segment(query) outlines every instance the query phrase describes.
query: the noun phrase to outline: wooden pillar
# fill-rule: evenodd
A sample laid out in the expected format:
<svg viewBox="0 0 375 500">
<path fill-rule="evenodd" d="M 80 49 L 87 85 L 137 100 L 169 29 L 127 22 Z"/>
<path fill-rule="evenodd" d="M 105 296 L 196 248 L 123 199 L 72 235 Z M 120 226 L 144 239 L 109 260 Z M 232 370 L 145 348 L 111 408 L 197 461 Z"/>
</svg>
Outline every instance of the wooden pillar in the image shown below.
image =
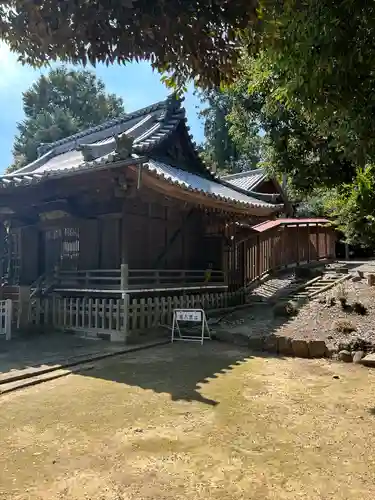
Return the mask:
<svg viewBox="0 0 375 500">
<path fill-rule="evenodd" d="M 299 252 L 299 226 L 298 221 L 296 226 L 297 240 L 297 260 L 296 264 L 299 264 L 300 259 Z"/>
<path fill-rule="evenodd" d="M 317 251 L 317 260 L 319 260 L 321 258 L 320 253 L 320 229 L 319 231 L 320 227 L 319 224 L 316 224 L 316 233 Z"/>
<path fill-rule="evenodd" d="M 310 225 L 311 224 L 307 223 L 307 259 L 309 263 L 311 259 L 310 239 Z"/>
<path fill-rule="evenodd" d="M 257 248 L 256 257 L 256 278 L 259 278 L 260 274 L 261 260 L 261 251 L 262 253 L 261 246 L 261 242 L 260 235 L 257 235 L 256 248 Z"/>
<path fill-rule="evenodd" d="M 123 291 L 128 289 L 129 283 L 129 275 L 128 264 L 122 263 L 120 267 L 121 271 L 121 274 L 120 289 Z"/>
<path fill-rule="evenodd" d="M 125 202 L 124 201 L 122 209 L 121 230 L 121 263 L 124 264 L 128 264 L 129 260 L 129 228 L 127 223 L 128 219 Z"/>
<path fill-rule="evenodd" d="M 325 257 L 327 258 L 329 256 L 328 253 L 328 231 L 326 227 L 325 228 Z"/>
</svg>

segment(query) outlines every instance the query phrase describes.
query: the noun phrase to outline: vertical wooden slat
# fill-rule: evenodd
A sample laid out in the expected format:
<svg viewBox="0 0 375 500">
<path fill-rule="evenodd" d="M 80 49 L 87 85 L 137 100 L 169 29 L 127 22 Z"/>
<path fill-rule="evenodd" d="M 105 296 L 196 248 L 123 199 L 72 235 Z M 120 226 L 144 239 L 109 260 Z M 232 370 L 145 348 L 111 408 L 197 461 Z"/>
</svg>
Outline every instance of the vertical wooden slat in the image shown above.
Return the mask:
<svg viewBox="0 0 375 500">
<path fill-rule="evenodd" d="M 94 314 L 94 326 L 97 330 L 99 327 L 99 299 L 95 299 Z"/>
<path fill-rule="evenodd" d="M 101 329 L 106 329 L 107 319 L 107 299 L 101 299 Z"/>
<path fill-rule="evenodd" d="M 128 331 L 130 332 L 137 329 L 137 300 L 133 298 L 130 306 L 129 309 L 129 316 Z"/>
<path fill-rule="evenodd" d="M 113 328 L 113 299 L 109 299 L 108 308 L 108 326 L 109 330 L 112 330 Z"/>
<path fill-rule="evenodd" d="M 90 298 L 88 298 L 88 328 L 91 329 L 93 324 L 92 319 L 92 308 L 93 300 L 90 296 Z"/>
<path fill-rule="evenodd" d="M 161 297 L 160 303 L 161 311 L 160 320 L 161 324 L 166 324 L 166 302 L 165 297 Z"/>
<path fill-rule="evenodd" d="M 146 321 L 145 314 L 145 300 L 146 299 L 142 298 L 140 300 L 140 309 L 139 307 L 140 312 L 140 316 L 139 327 L 142 329 L 146 328 L 145 327 L 145 319 Z"/>
<path fill-rule="evenodd" d="M 172 297 L 168 296 L 167 299 L 167 322 L 170 324 L 172 322 L 173 308 L 172 301 Z"/>
<path fill-rule="evenodd" d="M 157 326 L 160 321 L 161 314 L 160 307 L 160 301 L 158 297 L 155 297 L 154 300 L 154 312 L 152 326 Z"/>
<path fill-rule="evenodd" d="M 75 311 L 75 327 L 79 328 L 78 327 L 80 326 L 79 322 L 80 314 L 80 304 L 84 301 L 82 301 L 78 298 L 76 298 L 75 305 L 76 310 Z"/>
<path fill-rule="evenodd" d="M 86 309 L 87 299 L 85 296 L 82 300 L 81 305 L 81 327 L 84 328 L 86 327 L 86 320 L 85 322 L 86 314 Z"/>
<path fill-rule="evenodd" d="M 121 306 L 120 301 L 117 299 L 115 303 L 115 314 L 116 330 L 121 330 L 121 324 L 120 320 Z"/>
<path fill-rule="evenodd" d="M 50 298 L 48 297 L 46 297 L 44 301 L 44 316 L 43 321 L 44 325 L 45 325 L 49 324 L 50 320 Z"/>
<path fill-rule="evenodd" d="M 72 327 L 73 325 L 73 298 L 70 298 L 69 301 L 69 327 Z M 66 326 L 65 324 L 64 326 Z"/>
<path fill-rule="evenodd" d="M 66 298 L 65 297 L 62 301 L 63 310 L 62 313 L 63 317 L 61 318 L 61 301 L 60 299 L 59 316 L 59 324 L 60 326 L 64 326 L 67 325 L 68 321 L 68 299 Z"/>
<path fill-rule="evenodd" d="M 147 300 L 147 328 L 149 328 L 152 326 L 153 322 L 153 299 L 149 297 Z"/>
</svg>

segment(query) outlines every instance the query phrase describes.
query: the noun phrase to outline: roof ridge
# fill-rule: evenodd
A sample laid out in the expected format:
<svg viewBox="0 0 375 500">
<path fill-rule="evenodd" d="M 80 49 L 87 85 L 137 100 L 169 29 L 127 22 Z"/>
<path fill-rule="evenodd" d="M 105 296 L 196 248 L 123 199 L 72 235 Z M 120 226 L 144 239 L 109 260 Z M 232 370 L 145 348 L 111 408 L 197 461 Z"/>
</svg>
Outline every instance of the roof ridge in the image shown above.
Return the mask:
<svg viewBox="0 0 375 500">
<path fill-rule="evenodd" d="M 252 175 L 257 173 L 264 172 L 265 172 L 265 169 L 262 167 L 260 167 L 256 169 L 251 169 L 244 171 L 238 172 L 233 174 L 229 174 L 221 176 L 222 179 L 231 179 L 244 177 Z"/>
<path fill-rule="evenodd" d="M 148 112 L 155 111 L 160 108 L 165 107 L 167 112 L 173 103 L 178 103 L 178 107 L 180 107 L 184 97 L 178 98 L 175 93 L 171 93 L 167 98 L 129 113 L 124 113 L 118 117 L 107 120 L 101 124 L 93 126 L 67 137 L 54 142 L 40 145 L 38 151 L 39 156 L 42 156 L 49 151 L 61 145 L 78 140 L 93 133 L 102 131 L 115 125 L 117 125 L 138 117 Z"/>
</svg>

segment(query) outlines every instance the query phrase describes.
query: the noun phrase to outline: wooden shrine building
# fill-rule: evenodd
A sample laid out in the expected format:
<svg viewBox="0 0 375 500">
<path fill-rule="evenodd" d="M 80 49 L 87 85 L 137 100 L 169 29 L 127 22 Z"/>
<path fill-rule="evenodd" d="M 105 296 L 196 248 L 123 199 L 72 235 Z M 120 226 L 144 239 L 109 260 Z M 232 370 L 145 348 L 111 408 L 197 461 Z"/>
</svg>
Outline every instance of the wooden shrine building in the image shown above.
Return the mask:
<svg viewBox="0 0 375 500">
<path fill-rule="evenodd" d="M 134 300 L 141 301 L 141 309 L 153 297 L 160 297 L 161 317 L 166 310 L 161 304 L 169 301 L 171 295 L 234 292 L 244 286 L 247 274 L 242 262 L 239 267 L 236 242 L 246 228 L 274 218 L 285 210 L 281 193 L 266 194 L 240 188 L 216 176 L 201 161 L 186 125 L 185 111 L 176 97 L 172 95 L 165 100 L 135 112 L 130 113 L 51 144 L 40 145 L 38 159 L 17 171 L 0 177 L 1 257 L 3 286 L 19 286 L 29 298 L 28 311 L 22 311 L 22 322 L 40 321 L 64 328 L 96 332 L 108 332 L 111 338 L 123 341 L 129 328 L 128 313 Z"/>
</svg>

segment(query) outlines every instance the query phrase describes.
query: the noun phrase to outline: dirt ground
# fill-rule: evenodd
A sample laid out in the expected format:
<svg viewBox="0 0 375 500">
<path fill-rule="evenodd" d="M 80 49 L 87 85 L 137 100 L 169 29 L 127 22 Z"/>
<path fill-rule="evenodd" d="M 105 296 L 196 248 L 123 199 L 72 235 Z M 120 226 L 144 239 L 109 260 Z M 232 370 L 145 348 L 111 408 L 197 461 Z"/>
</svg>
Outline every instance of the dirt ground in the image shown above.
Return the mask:
<svg viewBox="0 0 375 500">
<path fill-rule="evenodd" d="M 366 279 L 356 283 L 349 280 L 341 286 L 336 287 L 303 306 L 296 317 L 292 319 L 287 323 L 280 326 L 276 333 L 279 335 L 285 335 L 293 338 L 310 339 L 318 339 L 325 340 L 327 345 L 334 347 L 359 337 L 368 341 L 375 345 L 375 287 L 368 287 Z M 346 320 L 356 330 L 349 334 L 336 331 L 335 326 L 340 320 Z M 350 311 L 350 307 L 354 302 L 359 302 L 365 306 L 367 310 L 367 315 L 360 315 Z M 347 296 L 348 310 L 343 310 L 337 297 L 343 292 Z M 336 303 L 332 307 L 321 303 L 325 297 L 334 299 Z"/>
<path fill-rule="evenodd" d="M 369 287 L 366 278 L 360 281 L 354 281 L 350 279 L 342 284 L 324 292 L 314 299 L 299 307 L 297 316 L 291 317 L 274 317 L 272 304 L 254 305 L 248 308 L 236 311 L 224 317 L 218 325 L 214 326 L 216 332 L 222 332 L 232 334 L 240 334 L 252 338 L 274 335 L 289 337 L 293 339 L 316 340 L 324 340 L 329 348 L 336 350 L 341 346 L 348 344 L 356 339 L 360 338 L 375 346 L 375 287 Z M 336 329 L 337 321 L 346 320 L 355 330 L 351 333 L 342 333 Z M 350 305 L 358 301 L 367 308 L 367 315 L 360 315 L 350 310 Z M 347 297 L 348 309 L 343 311 L 337 298 L 344 292 Z M 336 303 L 332 306 L 321 302 L 332 297 Z M 352 276 L 357 276 L 354 271 Z M 358 266 L 359 270 L 364 266 Z"/>
<path fill-rule="evenodd" d="M 290 500 L 300 499 L 371 500 L 375 494 L 375 372 L 362 367 L 323 360 L 308 360 L 250 356 L 248 351 L 209 341 L 204 346 L 179 343 L 106 360 L 88 371 L 0 397 L 0 499 L 59 500 L 225 499 Z"/>
</svg>

